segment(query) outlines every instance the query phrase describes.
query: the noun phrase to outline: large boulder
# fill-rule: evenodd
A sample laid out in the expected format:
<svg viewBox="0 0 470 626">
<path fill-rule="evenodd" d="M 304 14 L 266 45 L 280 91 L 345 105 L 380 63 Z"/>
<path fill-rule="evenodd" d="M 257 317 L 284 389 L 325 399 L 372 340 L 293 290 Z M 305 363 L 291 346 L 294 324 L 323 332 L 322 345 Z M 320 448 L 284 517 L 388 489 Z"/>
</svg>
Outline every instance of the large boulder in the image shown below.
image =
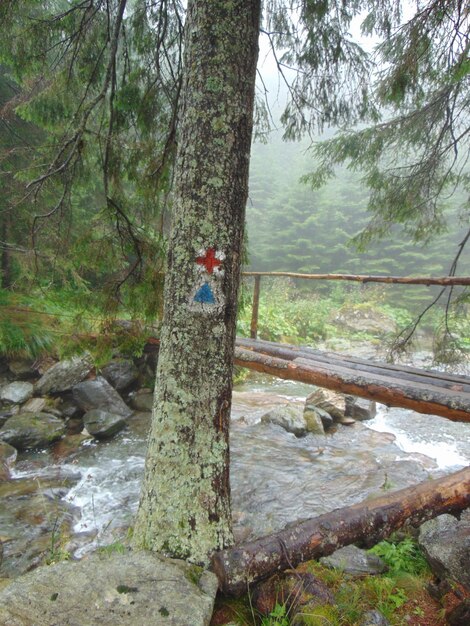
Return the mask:
<svg viewBox="0 0 470 626">
<path fill-rule="evenodd" d="M 21 404 L 26 402 L 32 397 L 34 388 L 31 383 L 24 381 L 16 381 L 3 386 L 0 390 L 0 400 L 6 404 Z"/>
<path fill-rule="evenodd" d="M 128 417 L 132 414 L 132 410 L 126 405 L 116 390 L 109 384 L 105 378 L 99 376 L 93 380 L 86 380 L 74 386 L 72 391 L 75 402 L 85 411 L 89 411 L 93 409 L 100 409 L 111 412 L 122 417 Z"/>
<path fill-rule="evenodd" d="M 50 393 L 58 393 L 66 391 L 70 389 L 75 385 L 84 380 L 93 368 L 93 362 L 90 354 L 86 354 L 66 360 L 60 361 L 47 370 L 41 378 L 37 382 L 35 386 L 35 391 L 36 395 L 46 395 Z"/>
<path fill-rule="evenodd" d="M 41 567 L 18 578 L 0 592 L 0 623 L 14 626 L 47 625 L 60 624 L 64 626 L 90 626 L 96 624 L 103 626 L 208 626 L 210 622 L 217 588 L 217 579 L 214 574 L 179 561 L 164 558 L 149 552 L 131 552 L 107 556 L 95 554 L 85 560 L 62 562 L 51 566 Z"/>
<path fill-rule="evenodd" d="M 88 433 L 99 439 L 106 439 L 110 438 L 125 427 L 126 423 L 126 418 L 121 415 L 118 415 L 102 409 L 92 409 L 83 416 L 84 425 Z"/>
<path fill-rule="evenodd" d="M 441 515 L 425 523 L 420 527 L 419 542 L 434 573 L 441 579 L 450 578 L 461 584 L 470 590 L 470 508 L 461 515 L 460 520 L 448 514 Z"/>
<path fill-rule="evenodd" d="M 21 450 L 47 447 L 53 442 L 60 438 L 65 432 L 65 424 L 61 419 L 46 413 L 22 413 L 10 417 L 0 430 L 0 439 L 8 443 L 17 449 Z"/>
<path fill-rule="evenodd" d="M 121 391 L 127 388 L 138 379 L 139 373 L 137 368 L 132 361 L 124 359 L 116 359 L 107 364 L 106 366 L 101 369 L 101 374 L 116 390 Z"/>
</svg>

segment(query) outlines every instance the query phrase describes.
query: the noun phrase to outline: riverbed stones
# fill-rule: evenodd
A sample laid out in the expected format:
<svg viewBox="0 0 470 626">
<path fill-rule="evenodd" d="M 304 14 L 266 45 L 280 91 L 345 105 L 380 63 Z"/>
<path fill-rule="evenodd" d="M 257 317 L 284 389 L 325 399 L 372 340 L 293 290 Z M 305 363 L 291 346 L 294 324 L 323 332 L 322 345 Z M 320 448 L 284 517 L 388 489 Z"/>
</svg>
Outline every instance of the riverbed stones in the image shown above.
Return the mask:
<svg viewBox="0 0 470 626">
<path fill-rule="evenodd" d="M 339 569 L 345 573 L 357 576 L 375 575 L 384 573 L 387 569 L 385 562 L 379 557 L 353 545 L 348 545 L 336 551 L 330 555 L 320 559 L 320 562 L 327 567 Z"/>
<path fill-rule="evenodd" d="M 28 400 L 21 408 L 21 413 L 37 413 L 42 412 L 46 409 L 47 403 L 46 398 L 39 397 L 35 397 Z"/>
<path fill-rule="evenodd" d="M 367 420 L 372 419 L 376 416 L 377 410 L 376 403 L 366 399 L 348 395 L 345 398 L 346 404 L 345 415 L 356 420 Z"/>
<path fill-rule="evenodd" d="M 118 393 L 108 382 L 105 378 L 99 376 L 92 380 L 86 380 L 74 386 L 72 391 L 75 402 L 79 405 L 82 410 L 87 411 L 94 409 L 101 409 L 113 413 L 122 417 L 128 417 L 132 414 L 132 410 L 127 406 Z"/>
<path fill-rule="evenodd" d="M 51 443 L 61 438 L 65 431 L 65 426 L 64 421 L 47 413 L 23 413 L 15 415 L 8 419 L 0 430 L 0 438 L 19 450 L 42 448 L 49 446 Z"/>
<path fill-rule="evenodd" d="M 28 626 L 32 624 L 72 626 L 90 626 L 96 624 L 103 626 L 134 626 L 138 625 L 167 626 L 209 626 L 217 587 L 217 579 L 214 574 L 179 561 L 164 558 L 148 552 L 129 552 L 107 556 L 95 554 L 84 560 L 76 562 L 64 562 L 51 566 L 39 568 L 17 579 L 0 592 L 0 623 L 10 626 Z"/>
<path fill-rule="evenodd" d="M 303 408 L 300 406 L 291 404 L 289 405 L 276 407 L 261 417 L 261 422 L 275 424 L 298 437 L 301 437 L 306 435 L 308 431 L 307 423 L 304 417 Z"/>
<path fill-rule="evenodd" d="M 8 479 L 10 474 L 9 470 L 14 464 L 16 460 L 17 456 L 17 450 L 7 442 L 0 440 L 0 480 L 4 480 Z"/>
<path fill-rule="evenodd" d="M 98 439 L 106 439 L 110 438 L 125 427 L 126 423 L 126 418 L 120 415 L 101 409 L 92 409 L 83 416 L 84 425 L 88 433 Z"/>
<path fill-rule="evenodd" d="M 132 361 L 125 359 L 115 359 L 102 368 L 101 371 L 102 376 L 118 391 L 124 390 L 137 381 L 139 374 L 137 367 L 133 363 Z"/>
<path fill-rule="evenodd" d="M 15 381 L 0 388 L 0 400 L 5 404 L 23 404 L 32 397 L 34 388 L 31 383 L 24 381 Z"/>
<path fill-rule="evenodd" d="M 307 431 L 314 434 L 324 434 L 324 418 L 322 418 L 322 414 L 325 415 L 330 415 L 320 409 L 316 407 L 308 406 L 304 409 L 303 416 L 307 427 Z"/>
<path fill-rule="evenodd" d="M 149 391 L 145 392 L 139 391 L 132 395 L 130 401 L 131 406 L 137 411 L 148 412 L 152 411 L 153 408 L 154 396 L 153 392 Z"/>
<path fill-rule="evenodd" d="M 305 405 L 306 408 L 313 407 L 319 407 L 331 415 L 335 421 L 339 421 L 345 416 L 346 406 L 345 396 L 342 394 L 322 388 L 317 388 L 306 398 Z"/>
<path fill-rule="evenodd" d="M 86 354 L 74 357 L 70 359 L 61 361 L 50 367 L 38 381 L 35 386 L 35 391 L 36 395 L 46 395 L 50 393 L 59 393 L 69 390 L 75 385 L 83 381 L 93 368 L 93 363 L 91 355 Z"/>
<path fill-rule="evenodd" d="M 441 515 L 423 524 L 420 528 L 419 543 L 425 554 L 427 560 L 436 576 L 441 579 L 450 578 L 461 584 L 470 590 L 470 512 L 468 508 L 461 516 L 460 520 L 448 514 Z"/>
</svg>

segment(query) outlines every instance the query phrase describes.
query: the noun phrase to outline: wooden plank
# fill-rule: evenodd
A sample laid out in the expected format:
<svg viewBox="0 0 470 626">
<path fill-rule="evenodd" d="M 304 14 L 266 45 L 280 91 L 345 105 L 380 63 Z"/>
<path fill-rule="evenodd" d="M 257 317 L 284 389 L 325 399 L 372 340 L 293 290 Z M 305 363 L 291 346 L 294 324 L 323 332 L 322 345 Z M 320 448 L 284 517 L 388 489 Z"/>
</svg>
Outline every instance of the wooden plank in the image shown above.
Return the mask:
<svg viewBox="0 0 470 626">
<path fill-rule="evenodd" d="M 470 506 L 470 467 L 454 474 L 390 493 L 384 496 L 330 512 L 315 518 L 303 521 L 270 535 L 217 552 L 213 555 L 211 568 L 217 575 L 222 592 L 229 595 L 238 596 L 246 592 L 251 585 L 279 571 L 295 567 L 302 562 L 330 554 L 342 546 L 358 542 L 370 547 L 407 523 L 418 525 L 443 513 L 460 511 Z"/>
<path fill-rule="evenodd" d="M 347 367 L 359 371 L 375 373 L 382 375 L 390 374 L 404 381 L 411 381 L 424 384 L 430 384 L 451 390 L 466 392 L 470 393 L 470 378 L 463 376 L 454 376 L 436 371 L 422 370 L 416 368 L 396 366 L 378 361 L 350 358 L 335 354 L 287 344 L 277 344 L 273 342 L 257 341 L 242 339 L 237 339 L 237 345 L 260 353 L 279 357 L 291 361 L 297 358 L 305 358 L 315 362 L 328 364 L 335 367 Z"/>
<path fill-rule="evenodd" d="M 418 383 L 414 383 L 410 386 L 400 385 L 395 379 L 383 376 L 379 380 L 370 374 L 359 375 L 354 371 L 343 368 L 344 371 L 331 370 L 317 363 L 315 368 L 310 360 L 298 359 L 291 361 L 264 355 L 238 347 L 235 351 L 235 362 L 240 365 L 286 379 L 312 384 L 357 396 L 377 401 L 387 405 L 411 409 L 421 413 L 438 415 L 456 421 L 470 422 L 470 396 L 448 390 L 444 393 L 424 384 L 418 390 Z"/>
</svg>

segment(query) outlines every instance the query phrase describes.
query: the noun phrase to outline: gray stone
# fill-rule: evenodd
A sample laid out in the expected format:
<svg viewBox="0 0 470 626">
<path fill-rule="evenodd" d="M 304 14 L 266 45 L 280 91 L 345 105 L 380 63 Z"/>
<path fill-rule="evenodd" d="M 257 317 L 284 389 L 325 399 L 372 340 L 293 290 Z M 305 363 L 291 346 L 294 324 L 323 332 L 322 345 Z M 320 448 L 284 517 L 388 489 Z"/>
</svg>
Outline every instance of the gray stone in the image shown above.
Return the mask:
<svg viewBox="0 0 470 626">
<path fill-rule="evenodd" d="M 31 383 L 23 381 L 15 381 L 5 386 L 0 389 L 0 400 L 8 404 L 22 404 L 32 397 L 34 388 Z"/>
<path fill-rule="evenodd" d="M 131 406 L 136 410 L 146 412 L 152 411 L 153 407 L 154 396 L 153 392 L 141 393 L 138 392 L 131 397 L 130 402 Z"/>
<path fill-rule="evenodd" d="M 12 446 L 8 443 L 0 439 L 0 465 L 4 464 L 10 468 L 15 462 L 17 457 L 17 450 Z"/>
<path fill-rule="evenodd" d="M 381 558 L 357 547 L 353 545 L 349 545 L 335 551 L 332 555 L 320 558 L 322 564 L 332 568 L 336 568 L 341 570 L 348 574 L 361 576 L 381 574 L 387 570 L 387 566 Z"/>
<path fill-rule="evenodd" d="M 375 417 L 377 410 L 375 401 L 366 400 L 366 399 L 353 396 L 346 396 L 346 406 L 345 415 L 356 420 L 367 420 Z"/>
<path fill-rule="evenodd" d="M 12 359 L 14 360 L 9 360 L 8 365 L 9 370 L 18 378 L 23 379 L 32 377 L 37 375 L 37 370 L 35 365 L 35 361 L 30 359 Z"/>
<path fill-rule="evenodd" d="M 88 433 L 99 439 L 108 439 L 125 427 L 126 423 L 126 418 L 121 415 L 117 415 L 113 413 L 100 409 L 92 409 L 83 416 L 84 425 Z"/>
<path fill-rule="evenodd" d="M 138 370 L 131 360 L 117 359 L 111 362 L 101 369 L 101 374 L 116 390 L 120 391 L 128 387 L 137 380 L 139 374 Z"/>
<path fill-rule="evenodd" d="M 22 413 L 9 418 L 0 430 L 0 438 L 19 450 L 35 448 L 44 448 L 61 437 L 65 432 L 65 425 L 63 421 L 54 416 L 44 413 Z"/>
<path fill-rule="evenodd" d="M 19 412 L 20 407 L 16 405 L 11 406 L 7 408 L 9 409 L 0 412 L 0 427 L 11 417 Z"/>
<path fill-rule="evenodd" d="M 35 391 L 37 395 L 46 395 L 49 393 L 57 393 L 69 390 L 75 385 L 84 380 L 93 367 L 92 357 L 88 354 L 75 357 L 68 360 L 64 360 L 57 363 L 47 370 L 35 385 Z"/>
<path fill-rule="evenodd" d="M 165 559 L 149 552 L 129 553 L 107 556 L 95 554 L 85 560 L 74 562 L 64 562 L 51 566 L 41 567 L 18 578 L 0 592 L 0 623 L 10 626 L 94 626 L 98 624 L 102 626 L 209 626 L 217 587 L 216 575 L 206 571 L 201 574 L 194 567 L 180 561 Z"/>
<path fill-rule="evenodd" d="M 303 416 L 306 423 L 307 431 L 314 434 L 324 434 L 324 426 L 322 418 L 319 412 L 323 410 L 313 407 L 308 407 L 304 409 Z"/>
<path fill-rule="evenodd" d="M 310 410 L 314 410 L 316 414 L 320 417 L 324 430 L 331 428 L 334 424 L 334 420 L 332 416 L 326 411 L 318 406 L 309 405 L 305 409 L 305 411 Z"/>
<path fill-rule="evenodd" d="M 318 407 L 329 413 L 337 421 L 344 417 L 346 408 L 345 396 L 342 394 L 322 388 L 318 388 L 306 398 L 305 404 L 306 408 L 313 406 Z"/>
<path fill-rule="evenodd" d="M 44 411 L 47 405 L 47 399 L 39 397 L 35 397 L 27 401 L 21 408 L 21 412 L 36 413 Z"/>
<path fill-rule="evenodd" d="M 126 405 L 116 390 L 102 377 L 97 377 L 96 379 L 83 381 L 73 387 L 73 397 L 79 407 L 85 411 L 89 411 L 93 409 L 102 409 L 114 413 L 123 417 L 128 417 L 132 414 L 132 410 Z"/>
<path fill-rule="evenodd" d="M 450 578 L 460 583 L 470 590 L 470 517 L 463 514 L 460 521 L 451 515 L 444 514 L 426 522 L 421 526 L 418 540 L 433 571 L 439 579 Z"/>
<path fill-rule="evenodd" d="M 390 622 L 387 620 L 383 614 L 376 610 L 372 610 L 366 612 L 360 622 L 360 626 L 390 626 Z"/>
<path fill-rule="evenodd" d="M 303 413 L 303 408 L 300 406 L 291 404 L 284 406 L 276 407 L 261 417 L 261 422 L 266 423 L 271 423 L 279 425 L 287 431 L 292 433 L 298 437 L 305 436 L 307 433 L 307 425 Z"/>
<path fill-rule="evenodd" d="M 16 459 L 17 455 L 17 450 L 5 442 L 0 440 L 0 482 L 3 481 L 9 480 L 11 476 L 10 471 L 11 466 L 13 465 Z"/>
</svg>

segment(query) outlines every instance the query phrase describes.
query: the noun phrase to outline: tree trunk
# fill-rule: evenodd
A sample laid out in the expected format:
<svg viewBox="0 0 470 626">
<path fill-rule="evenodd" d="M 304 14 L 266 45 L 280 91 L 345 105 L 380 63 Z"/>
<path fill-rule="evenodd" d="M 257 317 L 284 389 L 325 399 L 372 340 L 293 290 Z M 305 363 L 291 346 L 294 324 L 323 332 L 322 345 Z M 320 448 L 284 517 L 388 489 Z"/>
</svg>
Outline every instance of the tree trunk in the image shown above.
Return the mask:
<svg viewBox="0 0 470 626">
<path fill-rule="evenodd" d="M 5 289 L 10 288 L 12 283 L 11 266 L 11 252 L 8 247 L 8 243 L 10 239 L 11 215 L 11 209 L 8 208 L 3 211 L 1 232 L 3 243 L 1 258 L 1 286 Z"/>
<path fill-rule="evenodd" d="M 270 576 L 279 571 L 295 567 L 302 562 L 330 554 L 339 548 L 349 544 L 359 542 L 370 547 L 408 522 L 417 525 L 443 513 L 460 511 L 470 506 L 470 468 L 465 468 L 455 474 L 397 491 L 385 496 L 333 511 L 299 523 L 274 534 L 213 554 L 212 568 L 219 580 L 219 587 L 225 594 L 237 596 L 245 593 L 250 585 Z"/>
<path fill-rule="evenodd" d="M 229 476 L 229 426 L 232 368 L 240 262 L 247 193 L 260 12 L 260 0 L 193 0 L 188 3 L 185 38 L 185 70 L 176 167 L 172 234 L 170 238 L 166 279 L 164 320 L 157 374 L 155 403 L 140 504 L 134 531 L 134 545 L 207 564 L 209 553 L 232 543 Z"/>
</svg>

